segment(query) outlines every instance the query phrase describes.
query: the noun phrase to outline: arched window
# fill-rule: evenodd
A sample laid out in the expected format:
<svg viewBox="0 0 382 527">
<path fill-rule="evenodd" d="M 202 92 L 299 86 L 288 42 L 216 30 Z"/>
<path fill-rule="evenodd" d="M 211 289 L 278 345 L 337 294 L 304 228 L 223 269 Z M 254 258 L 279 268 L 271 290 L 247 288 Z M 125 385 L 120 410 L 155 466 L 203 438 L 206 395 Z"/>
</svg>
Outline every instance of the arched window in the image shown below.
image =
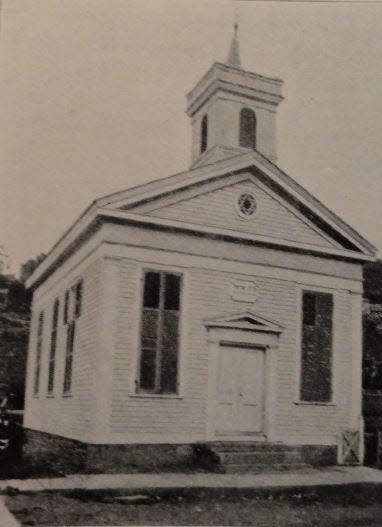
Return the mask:
<svg viewBox="0 0 382 527">
<path fill-rule="evenodd" d="M 207 149 L 208 131 L 208 118 L 207 114 L 205 114 L 202 119 L 201 126 L 200 148 L 200 153 L 202 153 Z"/>
<path fill-rule="evenodd" d="M 256 147 L 256 117 L 255 113 L 252 109 L 248 108 L 243 108 L 240 113 L 240 126 L 239 145 L 243 147 L 255 149 Z"/>
</svg>

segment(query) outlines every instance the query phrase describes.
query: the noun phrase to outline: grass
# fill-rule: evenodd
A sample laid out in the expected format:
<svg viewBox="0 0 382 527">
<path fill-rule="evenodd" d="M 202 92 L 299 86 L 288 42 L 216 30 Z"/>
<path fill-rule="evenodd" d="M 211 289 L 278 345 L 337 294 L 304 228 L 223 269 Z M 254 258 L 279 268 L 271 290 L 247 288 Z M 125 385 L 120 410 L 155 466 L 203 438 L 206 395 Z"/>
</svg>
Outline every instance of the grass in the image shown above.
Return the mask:
<svg viewBox="0 0 382 527">
<path fill-rule="evenodd" d="M 328 527 L 380 527 L 382 515 L 382 489 L 366 489 L 343 492 L 333 491 L 322 495 L 310 493 L 304 496 L 298 493 L 290 496 L 272 496 L 234 495 L 212 497 L 208 496 L 184 496 L 174 493 L 164 496 L 149 496 L 149 503 L 119 503 L 111 494 L 59 493 L 20 494 L 6 497 L 8 507 L 23 525 L 50 526 L 91 526 L 144 525 L 201 525 L 275 527 L 316 527 L 324 525 Z"/>
</svg>

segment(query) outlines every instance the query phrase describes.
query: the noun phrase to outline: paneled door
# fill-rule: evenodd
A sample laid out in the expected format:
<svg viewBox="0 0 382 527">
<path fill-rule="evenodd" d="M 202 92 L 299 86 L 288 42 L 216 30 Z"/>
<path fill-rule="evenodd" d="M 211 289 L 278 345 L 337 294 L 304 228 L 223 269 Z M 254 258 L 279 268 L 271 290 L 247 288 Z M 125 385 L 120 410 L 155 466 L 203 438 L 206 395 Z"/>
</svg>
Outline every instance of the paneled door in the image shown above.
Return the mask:
<svg viewBox="0 0 382 527">
<path fill-rule="evenodd" d="M 264 351 L 260 349 L 234 346 L 235 345 L 221 345 L 218 352 L 217 391 L 215 417 L 215 434 L 237 436 L 254 435 L 263 431 L 264 378 Z"/>
</svg>

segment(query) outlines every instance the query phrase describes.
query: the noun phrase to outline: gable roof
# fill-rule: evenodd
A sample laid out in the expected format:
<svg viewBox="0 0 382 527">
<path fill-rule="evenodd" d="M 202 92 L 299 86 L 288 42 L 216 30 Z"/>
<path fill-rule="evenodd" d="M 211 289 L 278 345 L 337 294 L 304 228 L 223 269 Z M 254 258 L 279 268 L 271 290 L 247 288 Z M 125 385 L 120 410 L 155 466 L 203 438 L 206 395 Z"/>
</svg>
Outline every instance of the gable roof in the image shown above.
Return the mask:
<svg viewBox="0 0 382 527">
<path fill-rule="evenodd" d="M 268 182 L 289 197 L 296 207 L 304 210 L 307 214 L 315 217 L 323 225 L 325 224 L 340 235 L 358 250 L 363 253 L 372 256 L 376 253 L 377 249 L 356 231 L 278 167 L 257 151 L 248 151 L 244 153 L 238 153 L 230 157 L 217 161 L 183 172 L 123 191 L 106 196 L 95 202 L 98 206 L 116 209 L 122 206 L 125 210 L 176 191 L 211 180 L 252 167 L 258 171 L 267 178 Z"/>
<path fill-rule="evenodd" d="M 317 223 L 323 229 L 341 238 L 345 251 L 337 251 L 337 256 L 369 261 L 374 260 L 377 249 L 369 242 L 290 177 L 257 151 L 247 151 L 243 153 L 236 153 L 230 157 L 210 163 L 186 171 L 125 190 L 109 194 L 94 201 L 56 243 L 46 257 L 27 281 L 27 286 L 30 287 L 41 281 L 55 263 L 63 258 L 65 251 L 78 240 L 83 239 L 84 232 L 88 232 L 97 220 L 118 217 L 121 221 L 168 227 L 186 229 L 185 225 L 179 225 L 174 221 L 170 222 L 156 218 L 150 218 L 134 213 L 134 207 L 209 181 L 213 181 L 244 170 L 254 170 L 258 176 L 265 178 L 268 184 L 292 203 L 297 208 Z M 208 228 L 204 229 L 196 225 L 190 225 L 188 229 L 226 236 L 226 233 L 217 233 Z M 260 240 L 262 244 L 268 240 Z M 252 241 L 259 241 L 254 237 Z"/>
</svg>

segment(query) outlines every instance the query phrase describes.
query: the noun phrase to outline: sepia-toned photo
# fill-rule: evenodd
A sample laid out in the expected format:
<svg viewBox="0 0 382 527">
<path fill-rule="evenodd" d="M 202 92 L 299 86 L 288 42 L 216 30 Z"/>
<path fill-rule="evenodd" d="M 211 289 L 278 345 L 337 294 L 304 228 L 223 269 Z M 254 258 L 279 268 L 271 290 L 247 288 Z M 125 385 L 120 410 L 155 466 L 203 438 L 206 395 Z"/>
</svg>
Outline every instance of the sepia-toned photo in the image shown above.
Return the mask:
<svg viewBox="0 0 382 527">
<path fill-rule="evenodd" d="M 1 187 L 0 226 L 0 526 L 146 526 L 378 527 L 382 521 L 382 1 L 102 0 L 2 0 L 0 7 Z"/>
</svg>

